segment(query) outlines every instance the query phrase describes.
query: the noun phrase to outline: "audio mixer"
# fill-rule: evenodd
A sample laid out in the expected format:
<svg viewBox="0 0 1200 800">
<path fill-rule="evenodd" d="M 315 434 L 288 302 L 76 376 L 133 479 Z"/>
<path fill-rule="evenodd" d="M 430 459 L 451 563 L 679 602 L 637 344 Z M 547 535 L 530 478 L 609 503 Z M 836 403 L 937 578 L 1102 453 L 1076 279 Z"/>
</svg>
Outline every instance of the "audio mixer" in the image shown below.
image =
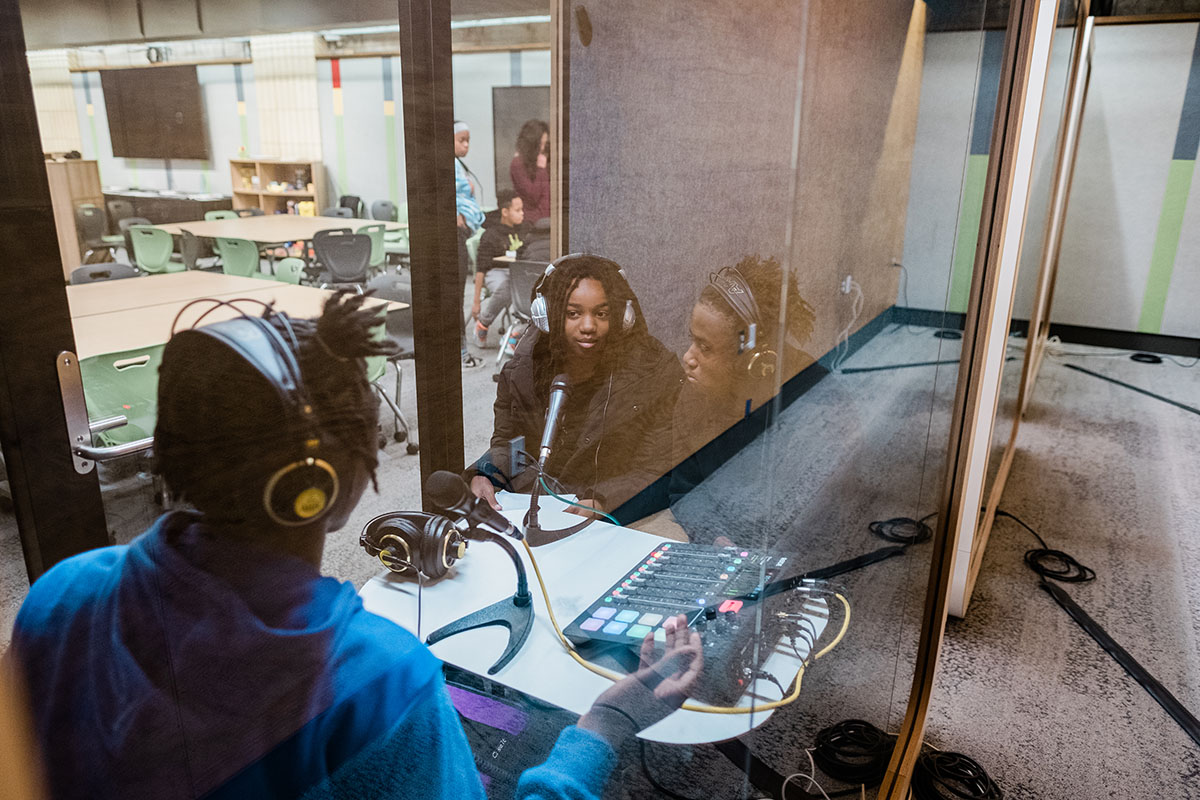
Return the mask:
<svg viewBox="0 0 1200 800">
<path fill-rule="evenodd" d="M 716 702 L 734 702 L 744 689 L 749 645 L 753 642 L 755 629 L 754 606 L 766 586 L 779 577 L 790 558 L 769 552 L 731 547 L 722 548 L 678 542 L 664 542 L 659 545 L 564 629 L 564 634 L 577 645 L 604 643 L 638 649 L 648 633 L 661 643 L 665 641 L 664 621 L 673 616 L 684 613 L 690 627 L 700 631 L 704 645 L 705 670 L 694 694 L 698 697 Z M 764 614 L 762 634 L 777 637 L 781 634 Z"/>
</svg>

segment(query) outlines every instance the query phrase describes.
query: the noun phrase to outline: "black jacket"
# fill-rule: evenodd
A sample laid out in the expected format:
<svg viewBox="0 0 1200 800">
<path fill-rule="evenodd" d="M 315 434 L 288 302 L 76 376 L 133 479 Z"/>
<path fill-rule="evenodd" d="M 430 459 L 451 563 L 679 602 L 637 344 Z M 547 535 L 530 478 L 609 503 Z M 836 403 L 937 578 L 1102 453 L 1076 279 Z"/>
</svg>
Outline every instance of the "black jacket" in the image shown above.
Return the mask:
<svg viewBox="0 0 1200 800">
<path fill-rule="evenodd" d="M 578 409 L 573 420 L 569 409 L 559 430 L 569 435 L 557 440 L 546 471 L 566 489 L 582 498 L 595 498 L 605 510 L 614 509 L 655 481 L 670 468 L 672 412 L 684 377 L 677 357 L 650 335 L 642 335 L 611 374 L 611 380 L 603 375 L 593 381 L 590 397 L 574 393 L 571 405 Z M 535 456 L 544 427 L 548 398 L 539 395 L 535 386 L 533 351 L 540 333 L 532 327 L 522 338 L 513 357 L 500 373 L 494 410 L 495 420 L 490 449 L 468 471 L 468 475 L 487 474 L 497 486 L 520 492 L 531 491 L 537 468 L 526 460 L 516 475 L 508 476 L 509 440 L 524 435 L 526 451 Z"/>
</svg>

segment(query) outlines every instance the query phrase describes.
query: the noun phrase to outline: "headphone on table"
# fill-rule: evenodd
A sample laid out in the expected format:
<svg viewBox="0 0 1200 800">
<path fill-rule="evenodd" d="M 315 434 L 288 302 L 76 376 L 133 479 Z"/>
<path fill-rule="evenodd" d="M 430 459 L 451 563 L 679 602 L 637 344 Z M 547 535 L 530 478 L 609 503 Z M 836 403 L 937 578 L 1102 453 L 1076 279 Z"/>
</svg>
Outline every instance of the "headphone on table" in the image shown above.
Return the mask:
<svg viewBox="0 0 1200 800">
<path fill-rule="evenodd" d="M 450 520 L 441 515 L 417 511 L 401 511 L 382 514 L 367 522 L 360 537 L 360 543 L 369 554 L 378 558 L 385 567 L 399 574 L 436 579 L 445 575 L 453 564 L 466 555 L 467 541 Z"/>
<path fill-rule="evenodd" d="M 559 266 L 572 259 L 589 258 L 610 265 L 625 282 L 631 297 L 626 302 L 621 323 L 621 332 L 630 332 L 636 323 L 636 313 L 632 297 L 633 293 L 623 268 L 611 259 L 584 252 L 579 252 L 562 256 L 549 264 L 535 285 L 533 292 L 534 296 L 531 305 L 531 317 L 536 328 L 543 333 L 549 333 L 550 329 L 547 300 L 543 293 L 550 278 Z"/>
<path fill-rule="evenodd" d="M 777 370 L 778 353 L 767 344 L 759 342 L 758 331 L 760 319 L 760 311 L 748 282 L 735 267 L 725 267 L 714 273 L 710 273 L 710 285 L 717 289 L 730 307 L 746 326 L 738 332 L 738 351 L 739 368 L 743 369 L 753 377 L 766 378 L 773 376 Z"/>
<path fill-rule="evenodd" d="M 338 473 L 322 456 L 322 443 L 318 426 L 297 359 L 298 342 L 288 316 L 265 303 L 251 298 L 238 298 L 230 302 L 207 298 L 191 302 L 180 311 L 172 325 L 170 346 L 193 337 L 205 337 L 223 344 L 247 363 L 275 389 L 282 402 L 286 429 L 292 433 L 296 446 L 296 453 L 271 473 L 265 485 L 262 501 L 264 510 L 272 521 L 283 526 L 294 527 L 314 522 L 328 512 L 338 497 L 340 485 Z M 191 327 L 176 333 L 175 326 L 186 309 L 202 301 L 215 303 Z M 241 316 L 195 328 L 206 316 L 222 306 L 233 308 Z M 251 316 L 232 303 L 254 301 L 268 310 L 264 317 Z M 278 321 L 287 338 L 272 324 L 271 319 Z"/>
</svg>

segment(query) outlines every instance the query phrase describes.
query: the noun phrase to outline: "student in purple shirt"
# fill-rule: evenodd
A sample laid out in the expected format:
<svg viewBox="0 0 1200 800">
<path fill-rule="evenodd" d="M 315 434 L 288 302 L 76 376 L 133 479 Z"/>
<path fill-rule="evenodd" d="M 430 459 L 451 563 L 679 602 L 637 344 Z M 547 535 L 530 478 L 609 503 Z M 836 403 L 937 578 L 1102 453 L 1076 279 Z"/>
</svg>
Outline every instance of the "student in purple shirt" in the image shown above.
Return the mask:
<svg viewBox="0 0 1200 800">
<path fill-rule="evenodd" d="M 85 552 L 56 565 L 34 584 L 16 619 L 10 656 L 24 674 L 51 795 L 66 798 L 484 798 L 484 791 L 436 658 L 407 631 L 365 610 L 352 586 L 319 573 L 326 534 L 343 526 L 375 471 L 378 404 L 367 381 L 364 358 L 389 353 L 390 343 L 373 339 L 380 317 L 362 309 L 363 295 L 335 295 L 317 320 L 288 320 L 281 315 L 237 319 L 175 334 L 166 347 L 160 371 L 156 447 L 157 467 L 171 493 L 190 507 L 168 512 L 132 543 Z M 608 689 L 577 725 L 564 730 L 547 762 L 524 772 L 516 795 L 522 799 L 599 797 L 622 743 L 682 704 L 700 668 L 698 635 L 677 624 L 670 633 L 664 658 Z"/>
</svg>

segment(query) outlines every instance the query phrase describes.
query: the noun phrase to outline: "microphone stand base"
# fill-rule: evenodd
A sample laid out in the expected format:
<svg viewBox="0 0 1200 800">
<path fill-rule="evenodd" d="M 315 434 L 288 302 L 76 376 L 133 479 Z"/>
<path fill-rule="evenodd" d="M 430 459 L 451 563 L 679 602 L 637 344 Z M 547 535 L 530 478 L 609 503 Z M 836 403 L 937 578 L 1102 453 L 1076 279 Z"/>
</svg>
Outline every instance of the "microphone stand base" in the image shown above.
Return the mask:
<svg viewBox="0 0 1200 800">
<path fill-rule="evenodd" d="M 427 637 L 426 644 L 430 645 L 454 635 L 470 630 L 498 624 L 508 629 L 510 634 L 508 644 L 501 656 L 487 671 L 487 675 L 494 675 L 512 660 L 528 638 L 533 623 L 533 607 L 530 596 L 515 595 L 467 615 L 436 630 Z"/>
</svg>

